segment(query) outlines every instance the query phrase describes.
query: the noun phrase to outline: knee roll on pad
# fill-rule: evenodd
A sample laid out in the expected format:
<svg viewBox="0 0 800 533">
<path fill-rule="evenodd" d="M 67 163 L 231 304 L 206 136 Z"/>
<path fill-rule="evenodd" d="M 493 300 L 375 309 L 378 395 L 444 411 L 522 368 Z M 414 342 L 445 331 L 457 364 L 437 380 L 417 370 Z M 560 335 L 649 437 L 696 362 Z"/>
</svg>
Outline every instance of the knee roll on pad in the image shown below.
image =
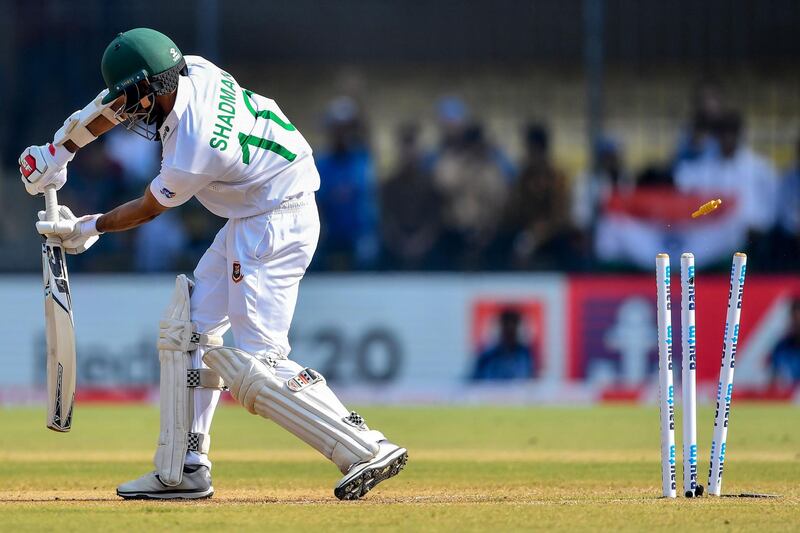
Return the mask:
<svg viewBox="0 0 800 533">
<path fill-rule="evenodd" d="M 277 376 L 269 361 L 265 363 L 240 350 L 224 347 L 208 350 L 203 357 L 203 361 L 220 375 L 232 394 L 249 412 L 272 420 L 295 435 L 334 462 L 344 474 L 354 464 L 374 458 L 379 450 L 379 441 L 384 438 L 381 433 L 368 428 L 361 417 L 348 411 L 327 386 L 323 377 L 313 369 L 304 369 L 286 382 Z"/>
<path fill-rule="evenodd" d="M 221 338 L 197 333 L 190 319 L 190 295 L 191 283 L 185 275 L 179 275 L 176 280 L 175 292 L 161 322 L 158 342 L 160 366 L 160 436 L 154 462 L 161 481 L 168 486 L 178 485 L 182 479 L 184 462 L 187 451 L 208 452 L 210 444 L 210 435 L 190 432 L 194 412 L 194 400 L 193 389 L 199 387 L 219 389 L 223 388 L 223 383 L 219 376 L 209 369 L 190 369 L 190 351 L 196 349 L 198 345 L 222 345 Z"/>
</svg>

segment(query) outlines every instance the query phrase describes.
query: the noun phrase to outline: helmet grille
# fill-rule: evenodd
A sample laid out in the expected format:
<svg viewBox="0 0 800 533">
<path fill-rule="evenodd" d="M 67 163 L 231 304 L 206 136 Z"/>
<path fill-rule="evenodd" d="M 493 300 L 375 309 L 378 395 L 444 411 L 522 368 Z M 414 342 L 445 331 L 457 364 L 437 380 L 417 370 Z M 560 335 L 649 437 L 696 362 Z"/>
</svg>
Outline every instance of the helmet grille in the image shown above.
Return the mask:
<svg viewBox="0 0 800 533">
<path fill-rule="evenodd" d="M 164 72 L 150 76 L 149 80 L 156 96 L 159 96 L 171 93 L 177 89 L 180 75 L 185 72 L 186 68 L 185 60 L 181 57 L 179 63 Z"/>
</svg>

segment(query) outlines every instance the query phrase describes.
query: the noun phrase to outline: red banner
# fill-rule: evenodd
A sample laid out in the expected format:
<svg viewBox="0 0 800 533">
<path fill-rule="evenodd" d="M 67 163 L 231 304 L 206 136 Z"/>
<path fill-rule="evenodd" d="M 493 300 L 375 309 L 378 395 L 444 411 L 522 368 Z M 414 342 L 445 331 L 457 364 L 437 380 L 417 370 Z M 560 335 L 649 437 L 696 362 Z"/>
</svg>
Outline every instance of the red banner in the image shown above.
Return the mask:
<svg viewBox="0 0 800 533">
<path fill-rule="evenodd" d="M 614 384 L 624 387 L 636 387 L 648 381 L 657 372 L 656 319 L 656 289 L 654 276 L 608 276 L 574 277 L 570 279 L 567 311 L 568 329 L 568 375 L 570 380 Z M 766 383 L 770 351 L 785 332 L 784 320 L 791 298 L 800 296 L 800 276 L 748 276 L 745 286 L 737 358 L 737 369 L 746 368 L 749 375 L 737 375 L 737 381 Z M 697 363 L 698 383 L 714 383 L 718 378 L 730 280 L 726 276 L 698 274 L 696 281 Z M 676 370 L 680 368 L 680 280 L 676 264 L 672 277 L 672 315 Z"/>
</svg>

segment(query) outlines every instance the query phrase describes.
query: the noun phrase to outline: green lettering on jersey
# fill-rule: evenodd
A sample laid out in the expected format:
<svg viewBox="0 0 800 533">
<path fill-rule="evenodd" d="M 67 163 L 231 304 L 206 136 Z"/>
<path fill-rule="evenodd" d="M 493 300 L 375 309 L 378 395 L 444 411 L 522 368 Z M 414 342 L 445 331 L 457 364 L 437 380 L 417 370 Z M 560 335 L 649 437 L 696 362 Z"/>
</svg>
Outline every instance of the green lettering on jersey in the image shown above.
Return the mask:
<svg viewBox="0 0 800 533">
<path fill-rule="evenodd" d="M 235 101 L 236 89 L 235 81 L 231 75 L 224 71 L 220 71 L 222 75 L 220 82 L 220 91 L 218 96 L 217 109 L 227 114 L 216 114 L 217 119 L 214 124 L 211 138 L 208 144 L 213 148 L 224 152 L 227 148 L 228 133 L 232 129 L 236 111 Z"/>
<path fill-rule="evenodd" d="M 228 134 L 226 133 L 232 130 L 230 128 L 218 123 L 214 125 L 213 135 L 219 137 L 226 139 L 228 139 Z"/>
<path fill-rule="evenodd" d="M 213 148 L 218 149 L 222 151 L 226 150 L 227 146 L 227 141 L 219 138 L 217 137 L 212 137 L 212 138 L 209 142 L 210 146 Z"/>
<path fill-rule="evenodd" d="M 245 105 L 253 116 L 256 118 L 264 118 L 273 121 L 282 128 L 288 131 L 296 131 L 295 126 L 290 123 L 286 122 L 274 113 L 268 110 L 256 110 L 253 105 L 251 98 L 254 93 L 250 90 L 244 89 L 243 92 Z"/>
<path fill-rule="evenodd" d="M 233 115 L 217 115 L 217 116 L 218 121 L 225 122 L 231 129 L 232 127 Z"/>
<path fill-rule="evenodd" d="M 293 161 L 298 156 L 278 143 L 267 139 L 261 138 L 251 135 L 246 135 L 240 132 L 238 135 L 239 142 L 242 148 L 242 163 L 249 164 L 251 159 L 250 146 L 257 148 L 262 148 L 275 153 L 284 158 L 289 162 Z"/>
</svg>

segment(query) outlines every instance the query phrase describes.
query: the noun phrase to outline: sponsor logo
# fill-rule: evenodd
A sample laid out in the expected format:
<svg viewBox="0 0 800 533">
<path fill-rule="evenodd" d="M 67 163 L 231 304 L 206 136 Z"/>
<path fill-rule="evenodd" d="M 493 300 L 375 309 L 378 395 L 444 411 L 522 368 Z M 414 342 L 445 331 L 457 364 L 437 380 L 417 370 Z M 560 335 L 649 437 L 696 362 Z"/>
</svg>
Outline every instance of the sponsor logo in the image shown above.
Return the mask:
<svg viewBox="0 0 800 533">
<path fill-rule="evenodd" d="M 170 199 L 174 198 L 176 194 L 165 187 L 161 187 L 163 188 L 160 190 L 161 195 L 162 194 L 169 199 Z"/>
<path fill-rule="evenodd" d="M 322 376 L 311 368 L 306 368 L 301 371 L 295 376 L 286 382 L 289 389 L 294 392 L 298 392 L 304 388 L 323 380 Z"/>
<path fill-rule="evenodd" d="M 34 157 L 29 154 L 24 157 L 20 162 L 20 168 L 23 175 L 26 179 L 36 170 L 36 162 Z"/>
<path fill-rule="evenodd" d="M 170 48 L 169 52 L 172 57 L 173 61 L 173 62 L 177 62 L 180 59 L 181 55 L 174 47 Z"/>
<path fill-rule="evenodd" d="M 677 485 L 676 480 L 676 448 L 674 444 L 669 447 L 669 465 L 670 481 L 671 489 L 675 490 Z"/>
<path fill-rule="evenodd" d="M 692 465 L 696 465 L 697 461 L 697 445 L 690 445 L 689 450 L 689 464 Z"/>
<path fill-rule="evenodd" d="M 243 279 L 243 275 L 241 271 L 241 264 L 237 261 L 232 262 L 232 279 L 235 283 L 239 283 Z"/>
<path fill-rule="evenodd" d="M 62 386 L 64 370 L 62 364 L 58 362 L 57 377 L 57 383 L 54 401 L 54 409 L 52 421 L 54 428 L 57 428 L 63 431 L 69 431 L 71 428 L 71 423 L 74 404 L 74 395 L 73 393 L 72 403 L 65 419 L 63 416 L 63 399 Z"/>
</svg>

